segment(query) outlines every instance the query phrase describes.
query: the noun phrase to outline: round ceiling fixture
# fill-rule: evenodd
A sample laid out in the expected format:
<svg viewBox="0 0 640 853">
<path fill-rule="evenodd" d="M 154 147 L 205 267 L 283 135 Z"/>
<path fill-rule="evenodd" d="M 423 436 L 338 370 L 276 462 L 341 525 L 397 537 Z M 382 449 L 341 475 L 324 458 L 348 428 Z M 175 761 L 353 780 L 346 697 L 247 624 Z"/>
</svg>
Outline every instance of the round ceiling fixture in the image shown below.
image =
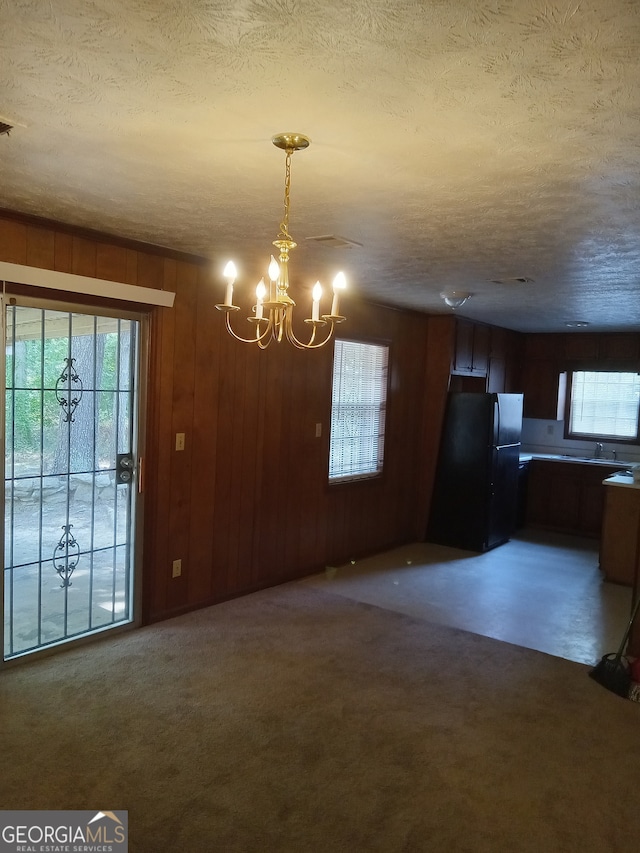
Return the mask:
<svg viewBox="0 0 640 853">
<path fill-rule="evenodd" d="M 440 295 L 446 304 L 453 309 L 459 308 L 468 301 L 472 294 L 468 292 L 458 291 L 451 291 L 447 292 L 442 292 Z"/>
</svg>

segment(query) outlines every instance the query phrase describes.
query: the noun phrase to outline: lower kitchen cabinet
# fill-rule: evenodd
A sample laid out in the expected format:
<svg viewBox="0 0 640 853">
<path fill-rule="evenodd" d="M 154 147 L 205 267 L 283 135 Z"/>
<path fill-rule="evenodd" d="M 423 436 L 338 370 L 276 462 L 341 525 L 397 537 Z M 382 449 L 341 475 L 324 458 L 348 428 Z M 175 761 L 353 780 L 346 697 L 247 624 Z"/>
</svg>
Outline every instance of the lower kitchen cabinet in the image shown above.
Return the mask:
<svg viewBox="0 0 640 853">
<path fill-rule="evenodd" d="M 640 487 L 609 484 L 604 487 L 605 501 L 600 550 L 600 566 L 606 580 L 631 586 L 633 585 L 637 568 L 640 527 Z"/>
<path fill-rule="evenodd" d="M 530 464 L 527 507 L 527 524 L 568 533 L 597 538 L 601 535 L 605 490 L 602 481 L 611 474 L 620 471 L 623 466 L 611 466 L 569 462 L 534 460 Z"/>
</svg>

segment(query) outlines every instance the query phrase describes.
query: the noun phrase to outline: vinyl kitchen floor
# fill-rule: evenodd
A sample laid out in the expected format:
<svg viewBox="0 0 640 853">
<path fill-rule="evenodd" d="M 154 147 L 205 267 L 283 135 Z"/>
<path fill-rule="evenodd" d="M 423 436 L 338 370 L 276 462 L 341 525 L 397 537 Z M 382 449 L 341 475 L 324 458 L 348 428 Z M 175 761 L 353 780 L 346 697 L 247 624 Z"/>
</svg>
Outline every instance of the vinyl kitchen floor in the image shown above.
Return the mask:
<svg viewBox="0 0 640 853">
<path fill-rule="evenodd" d="M 414 543 L 364 560 L 327 570 L 302 581 L 348 598 L 396 611 L 425 620 L 458 628 L 581 663 L 595 664 L 603 654 L 617 650 L 630 615 L 631 589 L 604 581 L 598 567 L 598 541 L 534 530 L 526 530 L 506 544 L 484 554 L 480 554 L 428 543 Z"/>
</svg>

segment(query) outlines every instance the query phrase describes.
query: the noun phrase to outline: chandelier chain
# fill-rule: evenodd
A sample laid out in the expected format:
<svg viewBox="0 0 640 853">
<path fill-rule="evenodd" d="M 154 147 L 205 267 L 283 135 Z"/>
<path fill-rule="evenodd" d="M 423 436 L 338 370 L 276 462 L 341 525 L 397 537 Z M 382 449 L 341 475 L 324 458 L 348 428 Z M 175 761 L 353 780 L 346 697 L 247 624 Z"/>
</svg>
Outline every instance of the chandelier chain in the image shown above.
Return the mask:
<svg viewBox="0 0 640 853">
<path fill-rule="evenodd" d="M 284 216 L 280 226 L 280 231 L 278 235 L 278 239 L 292 240 L 288 230 L 289 221 L 290 199 L 291 165 L 292 150 L 288 149 L 286 151 L 285 176 L 284 199 Z"/>
</svg>

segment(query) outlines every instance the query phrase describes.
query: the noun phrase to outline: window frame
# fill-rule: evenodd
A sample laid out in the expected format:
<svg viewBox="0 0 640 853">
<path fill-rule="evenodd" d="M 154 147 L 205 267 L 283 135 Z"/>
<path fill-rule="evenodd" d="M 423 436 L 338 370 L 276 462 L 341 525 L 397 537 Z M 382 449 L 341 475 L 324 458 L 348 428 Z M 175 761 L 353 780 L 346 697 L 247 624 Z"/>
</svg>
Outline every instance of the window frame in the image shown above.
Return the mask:
<svg viewBox="0 0 640 853">
<path fill-rule="evenodd" d="M 585 365 L 576 366 L 574 365 L 567 370 L 567 380 L 564 413 L 564 438 L 573 440 L 590 441 L 599 441 L 627 445 L 640 445 L 640 401 L 637 422 L 636 433 L 635 437 L 623 437 L 606 434 L 584 433 L 571 431 L 570 427 L 571 419 L 571 411 L 574 374 L 579 373 L 630 373 L 639 374 L 639 370 L 632 368 L 620 368 Z"/>
<path fill-rule="evenodd" d="M 390 340 L 354 336 L 334 338 L 331 366 L 329 411 L 329 427 L 327 445 L 327 461 L 326 466 L 328 487 L 359 484 L 363 485 L 381 481 L 386 477 L 389 424 L 390 420 L 390 405 L 392 345 Z M 386 379 L 384 389 L 384 429 L 382 439 L 382 464 L 380 470 L 361 474 L 347 474 L 335 476 L 330 475 L 333 414 L 333 393 L 335 354 L 335 347 L 338 342 L 380 347 L 386 348 L 387 359 L 386 364 Z"/>
</svg>

